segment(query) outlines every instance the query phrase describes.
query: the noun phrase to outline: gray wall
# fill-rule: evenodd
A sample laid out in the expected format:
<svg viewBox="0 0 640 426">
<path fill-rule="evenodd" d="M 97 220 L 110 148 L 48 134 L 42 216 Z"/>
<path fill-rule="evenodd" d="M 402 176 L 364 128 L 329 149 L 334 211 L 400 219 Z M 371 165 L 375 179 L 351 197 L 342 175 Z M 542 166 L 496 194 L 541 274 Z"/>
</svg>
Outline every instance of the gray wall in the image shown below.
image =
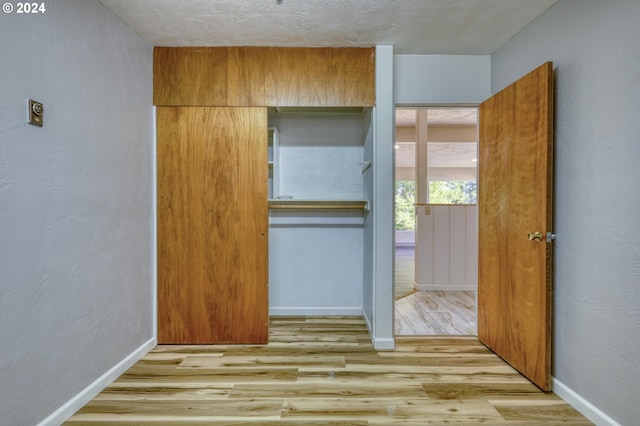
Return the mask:
<svg viewBox="0 0 640 426">
<path fill-rule="evenodd" d="M 363 228 L 363 275 L 362 314 L 371 330 L 373 326 L 374 274 L 373 273 L 375 263 L 374 260 L 374 228 L 373 213 L 365 214 Z M 366 115 L 365 129 L 367 130 L 364 147 L 363 161 L 373 163 L 374 140 L 375 127 L 374 129 L 373 110 L 371 114 Z M 373 180 L 373 168 L 369 167 L 363 174 L 363 182 L 364 188 L 363 199 L 368 201 L 370 208 L 373 204 L 373 197 L 374 193 Z"/>
<path fill-rule="evenodd" d="M 96 1 L 65 1 L 45 2 L 47 11 L 39 15 L 0 14 L 0 88 L 0 343 L 0 423 L 7 425 L 33 425 L 58 409 L 153 336 L 152 323 L 152 217 L 152 48 Z M 26 124 L 26 103 L 29 96 L 45 104 L 44 128 Z"/>
<path fill-rule="evenodd" d="M 640 391 L 640 212 L 640 122 L 640 27 L 637 20 L 640 15 L 640 2 L 634 0 L 594 1 L 561 0 L 492 56 L 492 89 L 494 93 L 547 60 L 553 61 L 556 72 L 556 103 L 555 228 L 558 238 L 555 244 L 553 374 L 555 379 L 620 423 L 627 425 L 637 424 L 640 413 L 638 398 Z"/>
<path fill-rule="evenodd" d="M 435 105 L 458 104 L 478 104 L 490 96 L 490 55 L 394 55 L 394 101 L 396 105 Z"/>
<path fill-rule="evenodd" d="M 372 283 L 365 282 L 363 312 L 371 333 L 374 347 L 381 350 L 394 348 L 394 310 L 393 287 L 393 194 L 394 190 L 393 175 L 393 147 L 395 139 L 395 129 L 393 100 L 394 66 L 393 45 L 377 45 L 376 50 L 376 107 L 374 111 L 374 135 L 372 153 L 371 209 L 369 214 L 371 223 L 365 224 L 365 239 L 368 243 L 371 236 L 373 262 Z M 367 288 L 371 284 L 372 293 Z"/>
</svg>

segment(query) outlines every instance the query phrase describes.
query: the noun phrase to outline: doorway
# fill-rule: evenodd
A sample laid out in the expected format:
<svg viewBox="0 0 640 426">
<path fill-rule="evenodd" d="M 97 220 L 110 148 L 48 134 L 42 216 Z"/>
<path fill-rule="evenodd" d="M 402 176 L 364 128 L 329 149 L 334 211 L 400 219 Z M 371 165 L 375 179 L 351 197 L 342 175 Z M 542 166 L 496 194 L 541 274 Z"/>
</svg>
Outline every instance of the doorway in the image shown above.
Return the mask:
<svg viewBox="0 0 640 426">
<path fill-rule="evenodd" d="M 476 335 L 477 253 L 477 179 L 478 115 L 476 107 L 396 107 L 395 175 L 395 335 Z"/>
</svg>

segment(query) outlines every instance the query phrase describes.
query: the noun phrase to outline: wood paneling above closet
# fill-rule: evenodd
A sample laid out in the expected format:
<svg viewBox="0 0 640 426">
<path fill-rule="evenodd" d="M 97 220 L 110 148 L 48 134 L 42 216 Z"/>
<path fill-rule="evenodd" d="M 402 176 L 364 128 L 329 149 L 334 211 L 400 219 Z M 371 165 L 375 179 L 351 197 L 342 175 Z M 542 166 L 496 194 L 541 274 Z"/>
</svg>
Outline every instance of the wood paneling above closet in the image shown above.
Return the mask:
<svg viewBox="0 0 640 426">
<path fill-rule="evenodd" d="M 154 104 L 161 106 L 375 106 L 375 48 L 294 48 L 272 47 L 154 47 Z"/>
</svg>

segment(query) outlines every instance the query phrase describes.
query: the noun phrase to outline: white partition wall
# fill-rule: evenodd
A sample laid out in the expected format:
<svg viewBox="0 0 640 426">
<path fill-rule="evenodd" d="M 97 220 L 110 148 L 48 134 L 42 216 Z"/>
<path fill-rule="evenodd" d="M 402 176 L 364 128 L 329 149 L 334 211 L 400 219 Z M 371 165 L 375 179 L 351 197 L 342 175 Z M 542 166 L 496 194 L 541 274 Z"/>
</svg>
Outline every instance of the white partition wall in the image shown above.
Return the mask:
<svg viewBox="0 0 640 426">
<path fill-rule="evenodd" d="M 394 98 L 396 105 L 416 105 L 479 104 L 490 96 L 491 61 L 489 55 L 394 55 Z"/>
<path fill-rule="evenodd" d="M 394 193 L 393 176 L 393 165 L 395 132 L 393 96 L 394 68 L 393 46 L 381 45 L 376 47 L 376 107 L 374 111 L 373 170 L 372 183 L 373 197 L 372 210 L 373 216 L 372 220 L 373 282 L 364 284 L 373 288 L 370 300 L 365 301 L 365 305 L 371 303 L 371 311 L 364 311 L 372 336 L 372 340 L 376 349 L 390 349 L 394 348 L 393 303 L 393 197 Z"/>
<path fill-rule="evenodd" d="M 432 205 L 429 209 L 429 214 L 419 213 L 418 218 L 417 238 L 422 242 L 423 251 L 416 277 L 416 290 L 427 290 L 475 291 L 477 284 L 477 205 Z"/>
<path fill-rule="evenodd" d="M 491 57 L 487 55 L 393 55 L 393 98 L 395 106 L 464 105 L 477 105 L 489 97 L 491 93 Z M 447 277 L 447 285 L 466 289 L 467 283 L 474 280 L 473 273 L 466 272 L 473 268 L 473 256 L 465 255 L 466 268 L 464 283 L 460 283 L 460 272 L 457 266 L 461 261 L 457 252 L 454 257 L 454 272 Z M 425 278 L 434 275 L 434 269 L 422 268 L 424 279 L 419 278 L 417 283 L 425 288 L 432 288 L 445 282 L 436 284 L 434 278 Z M 393 229 L 393 216 L 388 223 L 389 229 Z M 388 179 L 393 179 L 393 170 L 388 172 Z M 393 298 L 389 297 L 389 304 L 393 310 Z M 439 256 L 443 253 L 444 247 L 438 247 Z M 458 234 L 453 234 L 456 241 L 461 239 Z M 453 213 L 455 222 L 459 212 Z M 433 263 L 435 250 L 430 257 Z M 423 232 L 429 228 L 422 226 Z M 465 210 L 465 218 L 469 215 Z M 424 209 L 418 209 L 421 214 Z M 466 237 L 470 244 L 474 244 Z M 447 270 L 452 269 L 447 265 Z M 432 227 L 432 233 L 436 229 Z M 392 249 L 390 256 L 393 257 Z"/>
<path fill-rule="evenodd" d="M 369 203 L 370 209 L 369 213 L 365 216 L 363 226 L 363 290 L 362 295 L 363 301 L 362 314 L 366 321 L 370 330 L 372 329 L 374 284 L 374 267 L 375 263 L 374 252 L 374 221 L 375 213 L 372 208 L 374 191 L 373 184 L 373 167 L 368 167 L 363 173 L 364 196 L 365 200 Z M 375 139 L 375 118 L 376 114 L 374 108 L 365 125 L 367 132 L 364 148 L 364 162 L 373 164 L 373 151 Z"/>
</svg>

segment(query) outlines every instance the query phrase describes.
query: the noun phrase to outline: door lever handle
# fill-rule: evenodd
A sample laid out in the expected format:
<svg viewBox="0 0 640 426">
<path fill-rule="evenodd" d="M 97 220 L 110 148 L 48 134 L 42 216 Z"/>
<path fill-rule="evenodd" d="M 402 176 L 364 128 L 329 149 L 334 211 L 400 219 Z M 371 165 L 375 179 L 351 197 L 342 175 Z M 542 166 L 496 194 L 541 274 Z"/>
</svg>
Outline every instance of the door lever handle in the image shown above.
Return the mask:
<svg viewBox="0 0 640 426">
<path fill-rule="evenodd" d="M 539 231 L 537 231 L 533 233 L 528 233 L 528 240 L 533 241 L 542 241 L 543 237 L 543 234 Z"/>
</svg>

